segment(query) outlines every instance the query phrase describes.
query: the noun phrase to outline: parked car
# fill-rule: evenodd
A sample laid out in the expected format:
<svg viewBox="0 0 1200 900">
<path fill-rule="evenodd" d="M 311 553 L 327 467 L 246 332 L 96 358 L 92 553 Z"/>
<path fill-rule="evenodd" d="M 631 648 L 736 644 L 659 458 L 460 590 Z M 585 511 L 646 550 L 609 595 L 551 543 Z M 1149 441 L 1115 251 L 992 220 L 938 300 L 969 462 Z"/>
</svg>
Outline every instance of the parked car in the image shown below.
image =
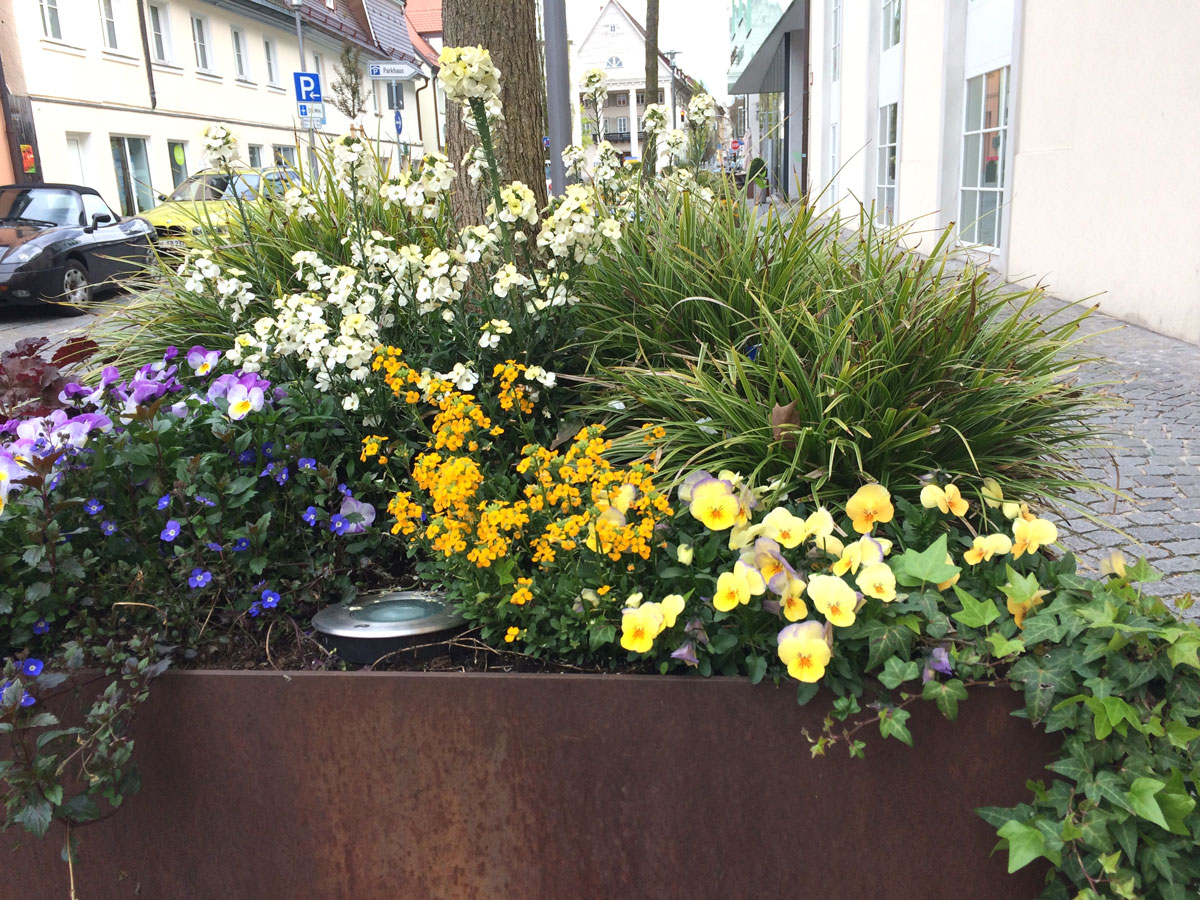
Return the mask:
<svg viewBox="0 0 1200 900">
<path fill-rule="evenodd" d="M 241 168 L 228 171 L 204 170 L 186 179 L 168 196 L 160 195 L 161 204 L 141 214 L 156 230 L 156 247 L 163 251 L 184 251 L 195 245 L 195 239 L 209 229 L 218 235 L 227 233 L 229 220 L 237 215 L 237 201 L 252 203 L 259 201 L 266 193 L 283 193 L 299 175 L 285 165 L 261 169 Z"/>
<path fill-rule="evenodd" d="M 72 184 L 0 185 L 0 305 L 31 305 L 47 300 L 60 300 L 75 307 L 91 299 L 93 288 L 114 283 L 141 270 L 151 257 L 152 226 L 141 218 L 117 216 L 95 189 Z"/>
</svg>

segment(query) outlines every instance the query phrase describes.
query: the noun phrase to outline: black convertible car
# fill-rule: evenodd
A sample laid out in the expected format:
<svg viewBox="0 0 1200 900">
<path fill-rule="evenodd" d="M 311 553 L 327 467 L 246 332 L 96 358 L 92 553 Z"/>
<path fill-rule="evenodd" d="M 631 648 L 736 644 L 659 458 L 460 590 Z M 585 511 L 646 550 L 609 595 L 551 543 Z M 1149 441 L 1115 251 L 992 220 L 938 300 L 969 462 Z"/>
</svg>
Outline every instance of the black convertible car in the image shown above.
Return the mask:
<svg viewBox="0 0 1200 900">
<path fill-rule="evenodd" d="M 0 306 L 36 304 L 46 299 L 76 305 L 89 301 L 93 287 L 112 283 L 141 269 L 149 261 L 153 226 L 138 217 L 119 218 L 94 189 L 68 184 L 0 186 Z"/>
</svg>

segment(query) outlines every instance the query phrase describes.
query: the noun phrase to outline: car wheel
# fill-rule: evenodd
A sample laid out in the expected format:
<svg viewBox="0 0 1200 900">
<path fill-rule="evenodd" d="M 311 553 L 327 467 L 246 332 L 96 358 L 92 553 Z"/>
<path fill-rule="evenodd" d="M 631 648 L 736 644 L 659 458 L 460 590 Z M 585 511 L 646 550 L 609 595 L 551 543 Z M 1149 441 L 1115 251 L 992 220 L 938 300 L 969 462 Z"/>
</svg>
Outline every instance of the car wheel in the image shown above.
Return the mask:
<svg viewBox="0 0 1200 900">
<path fill-rule="evenodd" d="M 81 262 L 74 260 L 68 260 L 64 266 L 61 284 L 57 299 L 60 308 L 66 315 L 82 315 L 87 311 L 81 307 L 92 299 L 92 287 L 89 281 L 87 270 Z"/>
</svg>

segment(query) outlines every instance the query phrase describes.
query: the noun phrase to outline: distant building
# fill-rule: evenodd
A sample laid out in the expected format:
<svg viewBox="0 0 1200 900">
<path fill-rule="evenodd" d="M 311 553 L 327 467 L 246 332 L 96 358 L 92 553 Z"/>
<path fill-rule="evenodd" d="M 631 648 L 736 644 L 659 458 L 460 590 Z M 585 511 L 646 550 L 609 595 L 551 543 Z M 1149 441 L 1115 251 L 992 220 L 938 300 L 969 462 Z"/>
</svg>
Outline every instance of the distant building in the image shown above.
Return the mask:
<svg viewBox="0 0 1200 900">
<path fill-rule="evenodd" d="M 1007 278 L 1041 277 L 1052 292 L 1067 298 L 1094 297 L 1105 313 L 1200 344 L 1200 234 L 1195 223 L 1200 201 L 1200 179 L 1190 177 L 1192 136 L 1200 105 L 1186 72 L 1200 26 L 1200 4 L 1175 2 L 1155 16 L 1134 0 L 1032 2 L 1028 0 L 950 0 L 941 3 L 882 0 L 732 0 L 730 93 L 744 95 L 752 154 L 765 158 L 775 192 L 791 196 L 828 190 L 821 205 L 839 204 L 849 213 L 862 201 L 883 222 L 910 223 L 925 233 L 952 225 L 960 243 Z"/>
<path fill-rule="evenodd" d="M 698 83 L 674 66 L 664 53 L 659 54 L 659 86 L 657 97 L 645 97 L 645 29 L 615 0 L 609 0 L 575 53 L 572 75 L 577 80 L 590 69 L 599 68 L 607 74 L 609 92 L 606 105 L 600 112 L 601 138 L 609 141 L 622 156 L 638 158 L 645 138 L 642 118 L 645 106 L 657 102 L 665 105 L 669 120 L 677 127 L 683 123 L 683 114 L 691 97 L 700 90 Z M 593 128 L 596 115 L 579 94 L 582 127 Z"/>
<path fill-rule="evenodd" d="M 405 9 L 411 42 L 416 53 L 426 62 L 431 75 L 436 76 L 438 69 L 438 57 L 443 47 L 442 8 L 441 0 L 406 0 Z M 421 92 L 422 115 L 424 119 L 435 123 L 436 143 L 432 148 L 444 151 L 446 139 L 446 117 L 447 104 L 441 84 L 434 77 L 428 92 Z"/>
<path fill-rule="evenodd" d="M 126 215 L 148 209 L 192 173 L 205 166 L 200 134 L 211 121 L 226 122 L 240 139 L 243 160 L 253 166 L 300 162 L 310 139 L 299 118 L 292 76 L 295 71 L 315 71 L 321 75 L 327 122 L 317 131 L 334 137 L 356 124 L 387 153 L 400 156 L 437 147 L 433 120 L 425 128 L 418 116 L 418 89 L 428 84 L 431 69 L 413 49 L 400 0 L 302 0 L 305 61 L 299 59 L 293 6 L 281 0 L 0 0 L 7 130 L 22 132 L 14 144 L 30 147 L 24 161 L 16 154 L 15 180 L 78 182 L 94 187 Z M 364 77 L 369 59 L 408 62 L 424 73 L 404 81 L 365 80 L 367 110 L 352 120 L 334 108 L 332 84 L 344 41 L 360 50 Z M 403 128 L 398 137 L 393 120 L 399 111 Z"/>
</svg>

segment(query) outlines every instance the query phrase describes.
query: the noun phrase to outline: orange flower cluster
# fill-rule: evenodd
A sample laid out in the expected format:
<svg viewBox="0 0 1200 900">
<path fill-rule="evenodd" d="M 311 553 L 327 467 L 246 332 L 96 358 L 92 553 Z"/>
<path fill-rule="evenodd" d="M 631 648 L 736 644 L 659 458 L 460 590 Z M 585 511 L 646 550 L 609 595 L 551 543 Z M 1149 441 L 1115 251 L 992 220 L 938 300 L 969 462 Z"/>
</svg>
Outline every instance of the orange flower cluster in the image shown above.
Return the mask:
<svg viewBox="0 0 1200 900">
<path fill-rule="evenodd" d="M 399 492 L 390 500 L 387 508 L 388 512 L 394 516 L 396 522 L 392 525 L 391 533 L 410 535 L 416 532 L 417 524 L 422 514 L 422 508 L 411 500 L 411 492 Z"/>
<path fill-rule="evenodd" d="M 493 377 L 500 377 L 500 389 L 497 394 L 502 410 L 511 411 L 515 407 L 527 415 L 533 412 L 533 404 L 529 397 L 529 393 L 525 385 L 516 383 L 527 367 L 512 360 L 508 360 L 503 364 L 497 364 L 493 370 Z"/>
<path fill-rule="evenodd" d="M 381 465 L 385 465 L 389 461 L 386 454 L 381 452 L 383 448 L 382 445 L 390 439 L 386 436 L 374 435 L 369 435 L 361 440 L 363 446 L 360 452 L 360 461 L 365 462 L 372 457 L 377 457 L 376 462 Z"/>
</svg>

